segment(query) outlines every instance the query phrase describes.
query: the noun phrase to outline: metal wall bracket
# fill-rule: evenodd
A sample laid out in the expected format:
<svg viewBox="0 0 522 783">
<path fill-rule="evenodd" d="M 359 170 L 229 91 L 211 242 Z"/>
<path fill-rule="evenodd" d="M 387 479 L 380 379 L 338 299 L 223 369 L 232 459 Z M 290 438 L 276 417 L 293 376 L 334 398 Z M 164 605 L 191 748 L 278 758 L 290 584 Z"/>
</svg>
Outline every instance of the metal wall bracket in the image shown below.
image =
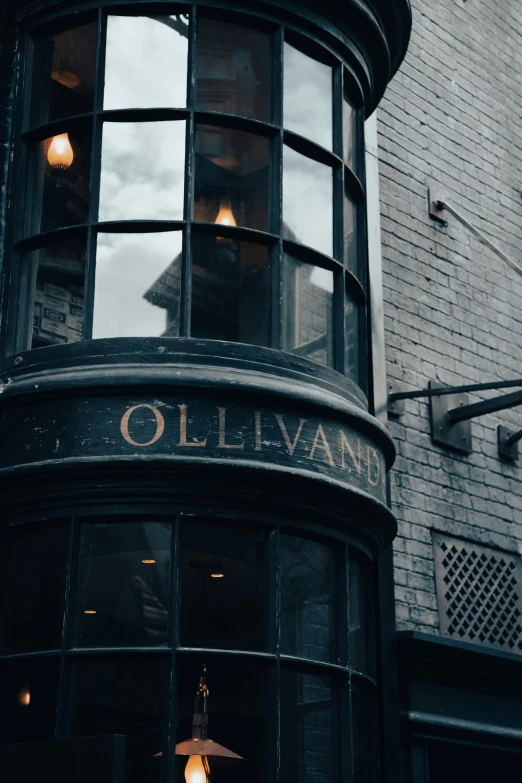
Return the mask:
<svg viewBox="0 0 522 783">
<path fill-rule="evenodd" d="M 504 459 L 512 461 L 517 460 L 519 455 L 518 444 L 518 440 L 522 438 L 522 431 L 516 432 L 499 424 L 497 429 L 498 445 L 499 456 Z"/>
<path fill-rule="evenodd" d="M 405 399 L 393 399 L 393 395 L 406 391 L 406 385 L 397 381 L 388 381 L 388 406 L 387 408 L 389 417 L 396 418 L 400 417 L 405 411 Z"/>
<path fill-rule="evenodd" d="M 445 209 L 445 203 L 441 193 L 436 188 L 430 187 L 427 192 L 428 196 L 428 209 L 429 217 L 442 225 L 446 226 L 448 222 L 448 215 Z"/>
<path fill-rule="evenodd" d="M 431 435 L 434 443 L 465 453 L 471 453 L 472 449 L 471 426 L 471 419 L 452 423 L 449 417 L 449 411 L 469 404 L 469 395 L 465 393 L 456 393 L 430 397 Z M 441 384 L 430 382 L 429 389 L 441 388 Z"/>
</svg>

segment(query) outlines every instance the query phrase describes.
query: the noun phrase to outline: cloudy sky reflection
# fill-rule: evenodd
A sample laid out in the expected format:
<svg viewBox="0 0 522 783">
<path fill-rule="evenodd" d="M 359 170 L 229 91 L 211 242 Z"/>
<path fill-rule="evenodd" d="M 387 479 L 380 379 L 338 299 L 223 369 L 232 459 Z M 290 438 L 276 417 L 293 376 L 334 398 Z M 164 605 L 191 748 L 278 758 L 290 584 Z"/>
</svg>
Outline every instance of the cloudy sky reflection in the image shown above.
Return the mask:
<svg viewBox="0 0 522 783">
<path fill-rule="evenodd" d="M 317 143 L 330 150 L 332 149 L 332 68 L 304 54 L 285 42 L 284 49 L 284 127 L 301 135 Z"/>
<path fill-rule="evenodd" d="M 167 220 L 183 219 L 184 166 L 185 158 L 185 121 L 170 122 L 116 123 L 104 123 L 103 133 L 99 215 L 99 221 L 148 219 L 155 220 Z"/>
<path fill-rule="evenodd" d="M 283 219 L 285 236 L 314 248 L 330 256 L 333 254 L 333 177 L 331 168 L 304 156 L 285 145 L 283 164 Z"/>
<path fill-rule="evenodd" d="M 186 27 L 187 34 L 182 36 L 174 26 L 184 29 L 181 17 L 160 17 L 156 19 L 147 17 L 108 16 L 104 100 L 104 109 L 137 108 L 181 108 L 186 106 L 188 39 L 188 23 Z"/>
</svg>

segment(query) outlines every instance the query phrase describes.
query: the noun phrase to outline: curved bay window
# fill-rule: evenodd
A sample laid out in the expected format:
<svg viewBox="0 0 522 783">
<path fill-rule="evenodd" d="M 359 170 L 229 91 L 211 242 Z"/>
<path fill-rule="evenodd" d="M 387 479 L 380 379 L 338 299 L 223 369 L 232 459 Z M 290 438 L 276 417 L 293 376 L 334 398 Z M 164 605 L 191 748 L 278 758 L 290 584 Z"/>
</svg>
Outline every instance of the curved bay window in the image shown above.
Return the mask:
<svg viewBox="0 0 522 783">
<path fill-rule="evenodd" d="M 18 525 L 0 539 L 2 563 L 0 642 L 2 693 L 1 743 L 122 734 L 127 737 L 126 783 L 173 781 L 192 783 L 258 783 L 278 779 L 306 783 L 337 783 L 345 780 L 376 781 L 375 713 L 373 629 L 369 566 L 344 539 L 313 536 L 308 530 L 245 519 L 180 515 L 174 518 L 110 517 L 65 519 L 37 527 Z M 205 755 L 198 751 L 206 736 Z"/>
<path fill-rule="evenodd" d="M 203 9 L 159 16 L 124 16 L 101 11 L 85 23 L 32 37 L 29 54 L 28 107 L 24 117 L 20 158 L 26 186 L 15 238 L 14 275 L 19 293 L 12 300 L 7 353 L 95 338 L 120 337 L 190 337 L 240 342 L 283 350 L 336 369 L 364 387 L 365 343 L 365 252 L 361 144 L 362 117 L 355 79 L 346 65 L 328 49 L 294 31 L 254 17 L 247 23 L 212 17 Z"/>
<path fill-rule="evenodd" d="M 41 9 L 20 33 L 21 96 L 11 185 L 16 188 L 6 261 L 7 326 L 1 336 L 8 377 L 0 405 L 0 492 L 3 518 L 0 527 L 0 744 L 39 742 L 125 738 L 125 783 L 378 783 L 379 768 L 372 558 L 392 539 L 395 522 L 385 503 L 385 475 L 394 457 L 389 435 L 365 408 L 368 367 L 366 294 L 367 276 L 362 104 L 373 108 L 400 56 L 391 16 L 354 2 L 342 21 L 354 35 L 306 6 L 224 8 L 208 0 L 206 4 L 132 3 L 65 11 Z"/>
</svg>

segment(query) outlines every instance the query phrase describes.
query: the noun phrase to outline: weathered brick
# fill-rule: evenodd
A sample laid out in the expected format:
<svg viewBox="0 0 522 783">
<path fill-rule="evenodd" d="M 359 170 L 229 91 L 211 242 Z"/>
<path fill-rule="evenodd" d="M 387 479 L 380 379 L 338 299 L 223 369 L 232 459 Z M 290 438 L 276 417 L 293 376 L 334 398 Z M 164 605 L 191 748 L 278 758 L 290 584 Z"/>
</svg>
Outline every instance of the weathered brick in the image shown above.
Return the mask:
<svg viewBox="0 0 522 783">
<path fill-rule="evenodd" d="M 413 32 L 407 59 L 390 85 L 378 113 L 379 121 L 381 218 L 388 376 L 417 389 L 432 380 L 457 385 L 522 376 L 522 279 L 491 251 L 479 243 L 466 228 L 450 216 L 447 228 L 433 223 L 427 215 L 426 187 L 438 183 L 449 201 L 520 264 L 522 223 L 522 127 L 522 91 L 517 75 L 522 64 L 522 5 L 501 0 L 493 7 L 485 0 L 471 4 L 453 0 L 413 0 Z M 464 456 L 442 449 L 431 442 L 428 405 L 421 401 L 406 403 L 406 413 L 389 425 L 399 453 L 391 478 L 391 500 L 399 522 L 399 538 L 395 546 L 397 627 L 439 632 L 431 541 L 432 530 L 467 538 L 486 545 L 522 552 L 522 467 L 498 460 L 497 425 L 522 429 L 522 412 L 516 409 L 489 415 L 472 421 L 473 453 Z M 494 391 L 471 395 L 472 402 L 496 396 Z"/>
</svg>

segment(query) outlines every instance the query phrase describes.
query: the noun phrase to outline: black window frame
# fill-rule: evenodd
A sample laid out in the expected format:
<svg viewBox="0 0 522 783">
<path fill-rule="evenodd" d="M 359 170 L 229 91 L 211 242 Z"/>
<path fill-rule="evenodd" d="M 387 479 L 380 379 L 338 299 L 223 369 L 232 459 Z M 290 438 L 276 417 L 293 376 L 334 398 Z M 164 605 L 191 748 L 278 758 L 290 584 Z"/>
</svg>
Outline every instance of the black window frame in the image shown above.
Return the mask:
<svg viewBox="0 0 522 783">
<path fill-rule="evenodd" d="M 304 262 L 313 263 L 335 273 L 333 309 L 334 370 L 345 375 L 344 298 L 348 294 L 357 305 L 359 328 L 359 365 L 355 381 L 366 392 L 368 381 L 369 333 L 367 311 L 367 254 L 364 176 L 364 125 L 362 91 L 350 63 L 334 48 L 309 32 L 304 33 L 289 22 L 282 24 L 268 16 L 213 6 L 174 4 L 157 5 L 152 3 L 93 8 L 74 17 L 74 26 L 97 20 L 97 67 L 94 110 L 92 114 L 80 115 L 33 127 L 28 124 L 30 116 L 33 42 L 37 36 L 72 28 L 71 17 L 61 16 L 22 35 L 22 59 L 26 62 L 14 125 L 22 130 L 15 140 L 15 168 L 13 180 L 18 196 L 6 240 L 6 248 L 12 247 L 10 270 L 5 278 L 8 297 L 8 319 L 2 331 L 2 356 L 7 357 L 28 349 L 23 343 L 28 315 L 28 302 L 24 301 L 22 254 L 61 239 L 86 233 L 87 251 L 85 271 L 85 312 L 82 340 L 91 339 L 94 301 L 95 236 L 102 232 L 183 231 L 179 337 L 190 337 L 191 279 L 191 240 L 194 232 L 216 235 L 215 223 L 198 223 L 193 220 L 193 177 L 186 174 L 194 169 L 195 124 L 203 122 L 266 136 L 270 141 L 270 185 L 269 232 L 239 227 L 219 227 L 219 235 L 266 245 L 270 253 L 271 282 L 268 347 L 282 351 L 283 320 L 281 301 L 282 259 L 285 252 Z M 105 120 L 127 121 L 133 118 L 141 122 L 149 120 L 186 120 L 185 194 L 183 220 L 98 222 L 96 213 L 98 205 L 102 126 Z M 107 17 L 110 13 L 120 15 L 188 14 L 189 34 L 186 107 L 175 108 L 103 110 L 104 57 Z M 200 110 L 196 106 L 197 19 L 199 15 L 245 25 L 270 33 L 272 42 L 272 123 L 264 122 L 234 115 Z M 29 235 L 24 234 L 26 214 L 25 196 L 30 144 L 69 129 L 73 124 L 92 121 L 91 180 L 89 218 L 85 224 Z M 333 254 L 328 256 L 282 236 L 282 153 L 285 144 L 299 152 L 333 168 Z M 283 45 L 285 40 L 306 54 L 332 66 L 333 144 L 331 151 L 285 128 L 282 123 L 283 89 Z M 353 200 L 356 212 L 358 269 L 356 275 L 345 267 L 343 256 L 343 207 L 345 188 Z M 355 134 L 352 169 L 343 160 L 343 102 L 347 95 L 353 107 Z"/>
<path fill-rule="evenodd" d="M 127 508 L 100 508 L 98 513 L 90 509 L 73 516 L 68 513 L 50 516 L 48 521 L 26 522 L 17 526 L 22 535 L 26 529 L 45 528 L 58 524 L 69 524 L 69 543 L 62 642 L 60 649 L 0 655 L 0 665 L 34 660 L 59 659 L 60 664 L 55 731 L 55 740 L 73 737 L 71 730 L 73 710 L 72 697 L 75 664 L 84 660 L 161 660 L 166 662 L 164 702 L 165 708 L 162 751 L 167 759 L 174 759 L 177 725 L 176 663 L 180 656 L 205 656 L 210 673 L 213 660 L 227 658 L 241 662 L 256 661 L 268 667 L 267 684 L 275 709 L 264 716 L 267 753 L 265 781 L 280 780 L 280 761 L 277 749 L 280 745 L 281 672 L 286 669 L 306 674 L 329 675 L 337 684 L 333 693 L 338 711 L 336 744 L 340 783 L 354 781 L 354 760 L 352 692 L 355 688 L 367 694 L 377 704 L 376 661 L 369 662 L 370 674 L 355 670 L 352 665 L 350 646 L 350 563 L 364 564 L 367 572 L 367 597 L 372 596 L 371 587 L 375 569 L 370 556 L 350 535 L 339 530 L 287 517 L 267 520 L 263 515 L 225 508 L 198 509 L 183 505 L 169 513 L 153 510 L 129 512 Z M 153 646 L 106 646 L 88 647 L 75 644 L 75 615 L 79 608 L 80 549 L 83 526 L 102 523 L 116 525 L 139 521 L 160 521 L 172 524 L 168 644 Z M 181 643 L 180 593 L 182 568 L 181 529 L 193 519 L 232 528 L 252 524 L 266 530 L 266 600 L 270 621 L 267 629 L 265 650 L 220 649 L 209 647 L 184 647 Z M 281 653 L 279 606 L 281 584 L 280 535 L 287 535 L 319 542 L 335 547 L 336 575 L 336 660 L 324 661 Z M 169 763 L 162 766 L 161 783 L 175 783 L 177 765 Z M 375 654 L 375 612 L 370 612 L 368 648 Z M 377 758 L 371 760 L 372 773 L 364 781 L 375 783 L 379 780 Z M 4 536 L 13 536 L 13 527 L 0 528 L 0 547 Z M 376 749 L 378 740 L 376 729 L 372 740 Z M 368 715 L 368 720 L 376 720 L 376 716 Z M 212 702 L 210 702 L 210 721 L 212 717 Z"/>
</svg>

